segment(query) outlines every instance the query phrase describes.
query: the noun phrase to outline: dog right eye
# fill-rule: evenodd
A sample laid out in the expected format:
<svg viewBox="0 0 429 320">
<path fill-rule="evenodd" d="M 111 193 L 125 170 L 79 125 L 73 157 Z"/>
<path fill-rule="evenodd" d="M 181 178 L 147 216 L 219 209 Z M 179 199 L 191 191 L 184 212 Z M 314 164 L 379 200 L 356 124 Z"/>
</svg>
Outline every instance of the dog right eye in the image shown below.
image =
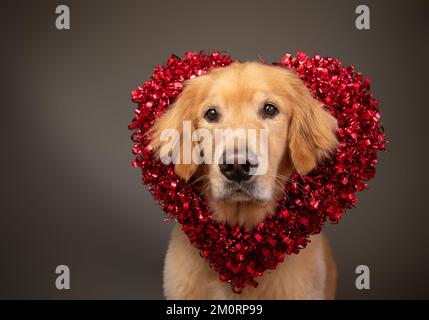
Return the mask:
<svg viewBox="0 0 429 320">
<path fill-rule="evenodd" d="M 211 108 L 207 110 L 204 116 L 205 119 L 209 122 L 217 122 L 219 118 L 219 116 L 216 110 L 217 109 Z"/>
</svg>

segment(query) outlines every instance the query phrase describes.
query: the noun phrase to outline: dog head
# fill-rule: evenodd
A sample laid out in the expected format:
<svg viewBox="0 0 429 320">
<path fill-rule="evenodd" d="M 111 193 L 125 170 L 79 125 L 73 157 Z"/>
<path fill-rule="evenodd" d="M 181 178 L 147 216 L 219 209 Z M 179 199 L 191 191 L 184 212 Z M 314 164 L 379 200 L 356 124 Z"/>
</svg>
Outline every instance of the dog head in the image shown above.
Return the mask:
<svg viewBox="0 0 429 320">
<path fill-rule="evenodd" d="M 336 128 L 336 119 L 324 110 L 320 102 L 313 98 L 303 82 L 292 72 L 284 68 L 253 62 L 240 63 L 236 62 L 226 67 L 214 69 L 207 74 L 186 81 L 183 91 L 170 108 L 155 124 L 152 131 L 152 147 L 161 155 L 163 150 L 175 162 L 175 172 L 184 179 L 199 178 L 205 181 L 205 193 L 212 201 L 247 202 L 262 203 L 272 201 L 281 194 L 290 173 L 295 169 L 300 175 L 305 175 L 315 168 L 322 159 L 328 156 L 337 147 Z M 168 140 L 165 133 L 173 130 L 179 134 Z M 204 161 L 193 161 L 196 154 L 202 156 Z M 184 161 L 188 157 L 191 152 L 191 161 Z M 245 148 L 240 148 L 240 142 L 244 142 Z M 232 147 L 225 140 L 233 141 Z"/>
</svg>

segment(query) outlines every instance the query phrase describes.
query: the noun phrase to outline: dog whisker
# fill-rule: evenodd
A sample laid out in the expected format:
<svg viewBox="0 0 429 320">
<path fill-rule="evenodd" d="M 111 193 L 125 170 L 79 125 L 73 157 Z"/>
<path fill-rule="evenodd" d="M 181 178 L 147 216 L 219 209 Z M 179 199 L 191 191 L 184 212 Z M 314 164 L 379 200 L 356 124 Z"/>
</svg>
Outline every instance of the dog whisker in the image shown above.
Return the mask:
<svg viewBox="0 0 429 320">
<path fill-rule="evenodd" d="M 299 190 L 301 191 L 305 191 L 305 190 L 302 184 L 301 184 L 297 181 L 289 178 L 289 177 L 280 174 L 271 175 L 277 180 L 277 179 L 290 183 L 296 183 Z"/>
<path fill-rule="evenodd" d="M 204 175 L 202 175 L 197 178 L 189 184 L 191 186 L 204 180 L 208 181 L 208 175 L 206 174 Z"/>
</svg>

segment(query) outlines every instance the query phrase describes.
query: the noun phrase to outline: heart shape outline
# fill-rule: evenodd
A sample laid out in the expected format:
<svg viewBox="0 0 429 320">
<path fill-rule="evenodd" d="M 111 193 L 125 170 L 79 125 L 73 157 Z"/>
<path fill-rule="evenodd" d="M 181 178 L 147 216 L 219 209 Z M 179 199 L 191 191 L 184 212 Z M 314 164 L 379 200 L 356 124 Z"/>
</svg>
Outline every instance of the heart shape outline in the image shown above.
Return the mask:
<svg viewBox="0 0 429 320">
<path fill-rule="evenodd" d="M 294 172 L 290 178 L 293 182 L 285 186 L 286 197 L 279 201 L 276 211 L 251 230 L 238 226 L 223 225 L 213 219 L 206 202 L 195 185 L 186 183 L 175 174 L 172 165 L 166 166 L 156 159 L 149 145 L 149 138 L 146 134 L 155 121 L 180 93 L 185 80 L 205 74 L 212 68 L 224 67 L 233 62 L 228 53 L 216 51 L 209 54 L 202 52 L 186 52 L 182 59 L 172 54 L 165 65 L 155 67 L 151 79 L 131 93 L 131 100 L 139 105 L 135 110 L 136 114 L 128 128 L 133 131 L 131 138 L 135 144 L 132 151 L 135 156 L 132 166 L 141 168 L 143 183 L 147 185 L 155 200 L 159 202 L 165 212 L 179 223 L 191 242 L 208 262 L 210 267 L 218 272 L 220 280 L 231 284 L 232 289 L 238 293 L 249 284 L 256 287 L 258 283 L 255 279 L 268 269 L 273 269 L 284 260 L 284 254 L 296 254 L 309 243 L 309 236 L 320 232 L 327 219 L 335 223 L 340 220 L 345 210 L 353 207 L 358 202 L 355 193 L 367 188 L 366 182 L 375 176 L 378 151 L 385 151 L 386 140 L 379 113 L 378 100 L 374 99 L 370 90 L 370 81 L 361 74 L 356 72 L 353 66 L 343 67 L 338 59 L 316 55 L 309 57 L 301 50 L 294 56 L 286 53 L 280 61 L 273 64 L 295 71 L 304 82 L 315 98 L 322 102 L 333 116 L 337 118 L 339 146 L 330 161 L 320 165 L 308 175 L 303 177 Z"/>
</svg>

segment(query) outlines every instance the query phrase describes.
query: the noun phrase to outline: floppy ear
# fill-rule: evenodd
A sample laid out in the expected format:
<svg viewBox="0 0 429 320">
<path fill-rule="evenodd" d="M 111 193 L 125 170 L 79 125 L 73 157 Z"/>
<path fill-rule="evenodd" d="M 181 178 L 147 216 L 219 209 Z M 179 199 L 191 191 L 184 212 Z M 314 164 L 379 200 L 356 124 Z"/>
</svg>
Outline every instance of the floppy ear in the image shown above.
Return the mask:
<svg viewBox="0 0 429 320">
<path fill-rule="evenodd" d="M 197 170 L 198 165 L 192 161 L 192 157 L 184 156 L 185 151 L 188 155 L 192 155 L 192 150 L 184 150 L 191 141 L 192 133 L 195 130 L 193 108 L 195 105 L 195 89 L 191 82 L 195 80 L 191 80 L 186 83 L 182 92 L 176 100 L 162 116 L 155 123 L 150 132 L 151 138 L 151 146 L 158 157 L 162 157 L 162 153 L 171 155 L 171 159 L 175 164 L 174 169 L 177 175 L 188 181 Z M 191 130 L 183 132 L 184 124 Z M 171 135 L 168 140 L 167 138 L 173 132 L 177 133 L 174 137 Z"/>
<path fill-rule="evenodd" d="M 315 168 L 320 160 L 330 155 L 336 148 L 338 143 L 336 135 L 337 122 L 336 119 L 323 109 L 323 104 L 312 97 L 309 91 L 302 81 L 296 77 L 290 83 L 292 91 L 293 110 L 289 129 L 288 138 L 289 153 L 294 167 L 299 174 L 305 175 Z"/>
</svg>

